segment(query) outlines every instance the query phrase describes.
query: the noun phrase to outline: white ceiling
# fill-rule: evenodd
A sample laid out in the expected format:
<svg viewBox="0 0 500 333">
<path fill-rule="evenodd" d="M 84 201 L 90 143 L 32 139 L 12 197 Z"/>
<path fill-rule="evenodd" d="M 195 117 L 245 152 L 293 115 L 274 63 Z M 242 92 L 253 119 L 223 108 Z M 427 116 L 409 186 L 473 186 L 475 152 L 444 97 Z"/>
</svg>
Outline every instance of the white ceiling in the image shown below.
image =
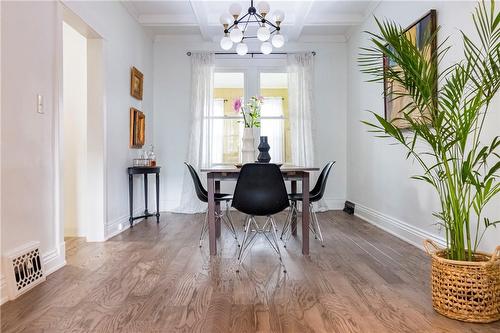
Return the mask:
<svg viewBox="0 0 500 333">
<path fill-rule="evenodd" d="M 242 6 L 244 11 L 249 7 L 250 1 L 185 0 L 168 0 L 166 1 L 122 1 L 122 3 L 136 20 L 155 35 L 186 35 L 201 34 L 204 39 L 218 41 L 223 34 L 219 19 L 221 14 L 228 11 L 229 6 L 234 2 L 239 2 Z M 292 41 L 305 36 L 344 36 L 349 28 L 362 22 L 366 17 L 379 2 L 379 0 L 317 0 L 297 1 L 269 0 L 271 11 L 281 8 L 285 13 L 285 20 L 282 25 L 282 32 L 288 40 Z"/>
</svg>

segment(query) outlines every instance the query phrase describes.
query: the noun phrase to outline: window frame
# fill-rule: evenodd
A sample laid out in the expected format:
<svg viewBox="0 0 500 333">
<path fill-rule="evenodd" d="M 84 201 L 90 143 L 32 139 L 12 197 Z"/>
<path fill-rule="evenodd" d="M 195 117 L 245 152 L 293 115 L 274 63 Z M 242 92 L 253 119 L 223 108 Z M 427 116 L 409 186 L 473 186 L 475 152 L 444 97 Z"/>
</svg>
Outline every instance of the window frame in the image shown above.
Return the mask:
<svg viewBox="0 0 500 333">
<path fill-rule="evenodd" d="M 243 73 L 244 77 L 244 94 L 243 98 L 247 99 L 250 96 L 260 96 L 261 88 L 261 73 L 287 73 L 286 62 L 286 57 L 260 58 L 255 58 L 251 61 L 247 58 L 236 57 L 232 56 L 216 56 L 216 64 L 214 70 L 214 75 L 217 73 Z M 204 116 L 204 119 L 219 120 L 243 120 L 242 114 L 231 116 Z M 284 127 L 288 118 L 284 116 L 276 116 L 260 117 L 264 120 L 269 119 L 275 119 L 282 120 Z M 283 139 L 283 154 L 285 160 L 286 158 L 286 136 Z M 223 162 L 216 165 L 233 165 L 233 162 Z M 290 161 L 280 161 L 284 163 Z"/>
</svg>

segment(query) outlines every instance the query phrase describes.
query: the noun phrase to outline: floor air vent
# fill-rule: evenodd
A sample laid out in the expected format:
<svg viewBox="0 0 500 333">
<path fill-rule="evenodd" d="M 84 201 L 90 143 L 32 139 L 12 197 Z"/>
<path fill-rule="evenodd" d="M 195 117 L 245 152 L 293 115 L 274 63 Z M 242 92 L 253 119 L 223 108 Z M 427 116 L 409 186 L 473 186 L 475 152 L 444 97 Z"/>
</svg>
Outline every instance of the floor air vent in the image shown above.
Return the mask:
<svg viewBox="0 0 500 333">
<path fill-rule="evenodd" d="M 6 270 L 8 273 L 7 281 L 9 288 L 9 298 L 13 299 L 37 285 L 45 280 L 42 261 L 38 242 L 32 242 L 23 247 L 12 252 L 6 256 L 5 265 Z"/>
</svg>

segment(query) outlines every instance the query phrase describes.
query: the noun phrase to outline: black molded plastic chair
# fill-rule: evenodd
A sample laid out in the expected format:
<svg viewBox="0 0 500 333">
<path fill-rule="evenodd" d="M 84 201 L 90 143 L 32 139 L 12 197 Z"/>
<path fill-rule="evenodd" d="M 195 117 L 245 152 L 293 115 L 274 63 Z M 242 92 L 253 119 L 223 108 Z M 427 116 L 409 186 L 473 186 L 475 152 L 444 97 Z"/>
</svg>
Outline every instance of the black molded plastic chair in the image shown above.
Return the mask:
<svg viewBox="0 0 500 333">
<path fill-rule="evenodd" d="M 310 207 L 309 209 L 311 218 L 310 229 L 316 238 L 320 240 L 322 246 L 324 247 L 324 241 L 320 226 L 314 207 L 313 203 L 322 199 L 325 191 L 328 178 L 331 169 L 335 163 L 335 161 L 330 161 L 323 169 L 314 187 L 309 193 Z M 292 219 L 296 218 L 297 214 L 297 202 L 303 200 L 303 193 L 296 193 L 294 194 L 289 194 L 289 198 L 292 203 L 290 213 L 289 213 L 281 234 L 281 239 L 285 238 L 285 246 L 286 248 L 286 243 L 289 239 L 292 233 L 290 232 L 288 236 L 286 236 L 287 232 L 291 231 L 291 223 Z"/>
<path fill-rule="evenodd" d="M 239 175 L 234 194 L 232 204 L 233 207 L 249 216 L 239 254 L 238 258 L 240 265 L 247 249 L 250 248 L 257 234 L 263 234 L 272 247 L 277 253 L 282 264 L 282 259 L 276 232 L 277 228 L 273 215 L 282 211 L 289 207 L 289 203 L 288 196 L 282 174 L 278 166 L 274 164 L 254 163 L 243 165 Z M 257 222 L 255 216 L 263 216 L 267 217 L 265 222 L 261 227 Z M 250 238 L 249 236 L 250 231 L 256 231 Z M 271 237 L 267 236 L 271 233 Z"/>
<path fill-rule="evenodd" d="M 215 193 L 214 196 L 215 202 L 220 202 L 224 201 L 226 203 L 226 207 L 225 212 L 217 213 L 216 211 L 216 220 L 222 221 L 228 228 L 233 235 L 237 242 L 239 246 L 236 230 L 232 222 L 229 211 L 229 202 L 233 199 L 232 195 L 223 193 Z M 186 162 L 184 162 L 188 169 L 192 178 L 194 185 L 196 194 L 199 200 L 203 202 L 208 203 L 208 191 L 204 188 L 200 179 L 198 175 L 193 166 Z M 205 214 L 205 217 L 200 236 L 199 245 L 201 247 L 204 238 L 208 229 L 208 210 Z"/>
</svg>

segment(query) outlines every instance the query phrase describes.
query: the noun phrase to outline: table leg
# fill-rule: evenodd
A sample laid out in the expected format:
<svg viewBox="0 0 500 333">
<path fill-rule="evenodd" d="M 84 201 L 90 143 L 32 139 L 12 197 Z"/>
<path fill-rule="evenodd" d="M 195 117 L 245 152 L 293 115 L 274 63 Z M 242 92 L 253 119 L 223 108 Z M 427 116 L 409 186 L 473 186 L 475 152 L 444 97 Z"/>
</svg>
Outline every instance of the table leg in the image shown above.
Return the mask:
<svg viewBox="0 0 500 333">
<path fill-rule="evenodd" d="M 216 244 L 216 237 L 215 214 L 215 203 L 214 198 L 215 184 L 214 175 L 210 171 L 207 175 L 208 200 L 208 217 L 209 237 L 209 241 L 210 255 L 216 255 L 217 251 Z"/>
<path fill-rule="evenodd" d="M 146 174 L 144 174 L 144 191 L 145 205 L 145 209 L 144 213 L 146 220 L 148 217 L 148 181 L 148 175 Z"/>
<path fill-rule="evenodd" d="M 157 223 L 159 223 L 160 217 L 160 200 L 159 202 L 160 196 L 160 177 L 159 173 L 156 173 L 156 215 Z"/>
<path fill-rule="evenodd" d="M 292 235 L 296 236 L 297 234 L 297 217 L 296 210 L 291 217 L 291 229 Z M 291 183 L 291 193 L 293 194 L 297 193 L 297 182 L 296 180 L 292 180 Z M 297 203 L 297 202 L 295 202 L 296 207 L 298 210 Z"/>
<path fill-rule="evenodd" d="M 302 191 L 303 195 L 302 210 L 302 255 L 309 255 L 309 223 L 310 211 L 309 202 L 309 173 L 304 171 L 302 178 Z"/>
<path fill-rule="evenodd" d="M 220 219 L 216 219 L 215 223 L 216 229 L 216 236 L 218 239 L 221 235 L 221 221 Z M 220 202 L 216 202 L 215 205 L 215 211 L 218 217 L 219 216 L 220 216 L 221 211 Z M 215 181 L 215 193 L 220 193 L 220 181 Z"/>
<path fill-rule="evenodd" d="M 133 228 L 133 175 L 131 174 L 129 174 L 129 210 L 130 214 L 129 219 L 130 227 Z"/>
</svg>

